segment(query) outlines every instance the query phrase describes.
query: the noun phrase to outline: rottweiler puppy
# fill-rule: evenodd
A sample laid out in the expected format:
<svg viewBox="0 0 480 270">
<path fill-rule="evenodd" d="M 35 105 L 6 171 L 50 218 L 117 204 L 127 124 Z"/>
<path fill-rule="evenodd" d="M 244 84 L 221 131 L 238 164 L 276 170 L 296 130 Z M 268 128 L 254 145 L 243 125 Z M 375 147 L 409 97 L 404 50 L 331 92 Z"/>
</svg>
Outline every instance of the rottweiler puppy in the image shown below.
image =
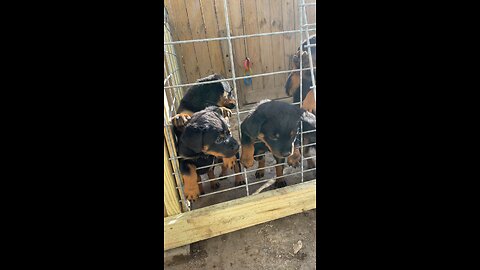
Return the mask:
<svg viewBox="0 0 480 270">
<path fill-rule="evenodd" d="M 193 114 L 202 110 L 203 110 L 209 106 L 218 106 L 221 113 L 228 120 L 232 113 L 230 109 L 235 108 L 236 101 L 233 95 L 233 92 L 230 86 L 227 82 L 218 82 L 210 84 L 196 85 L 189 88 L 181 101 L 176 114 L 171 120 L 177 139 L 181 137 L 185 127 Z M 219 162 L 223 162 L 221 176 L 227 176 L 227 168 L 234 168 L 235 172 L 240 172 L 240 166 L 238 161 L 239 155 L 237 155 L 230 158 L 219 159 Z M 218 74 L 214 74 L 197 80 L 197 82 L 215 81 L 225 78 Z M 211 181 L 212 189 L 217 189 L 220 185 L 217 181 Z M 235 178 L 238 184 L 245 183 L 240 179 L 243 177 L 238 174 Z M 209 175 L 213 175 L 213 166 Z"/>
<path fill-rule="evenodd" d="M 310 70 L 305 70 L 302 74 L 302 108 L 316 115 L 316 101 L 313 92 L 310 88 L 313 84 Z M 289 96 L 293 96 L 293 102 L 295 103 L 300 102 L 300 72 L 296 71 L 289 74 L 285 87 L 286 94 Z M 302 44 L 302 49 L 298 48 L 297 52 L 293 57 L 294 68 L 300 68 L 300 57 L 302 57 L 302 66 L 307 69 L 310 65 L 308 50 L 305 46 L 308 44 L 306 39 Z M 304 145 L 316 143 L 316 132 L 310 132 L 303 135 L 303 143 Z M 316 47 L 311 47 L 313 66 L 316 66 Z M 315 130 L 311 125 L 307 124 L 306 123 L 303 127 L 303 132 Z M 310 168 L 315 168 L 315 163 L 312 158 L 307 160 L 309 170 Z M 304 155 L 309 154 L 312 149 L 317 148 L 314 146 L 310 146 L 303 150 Z M 316 36 L 314 35 L 310 37 L 310 44 L 316 44 Z M 301 152 L 300 149 L 295 149 L 297 155 L 297 151 Z M 316 78 L 316 70 L 314 70 L 314 75 Z"/>
<path fill-rule="evenodd" d="M 252 167 L 256 159 L 259 163 L 259 169 L 256 173 L 257 178 L 264 177 L 264 172 L 265 160 L 264 156 L 254 158 L 254 155 L 259 155 L 269 151 L 273 154 L 277 164 L 284 163 L 286 158 L 288 164 L 295 167 L 299 165 L 300 161 L 300 153 L 293 151 L 299 146 L 299 135 L 298 133 L 301 121 L 316 128 L 316 116 L 298 106 L 278 101 L 264 100 L 259 103 L 252 113 L 248 115 L 241 125 L 241 141 L 242 151 L 240 161 L 246 168 Z M 275 187 L 283 187 L 287 185 L 283 178 L 276 178 Z M 276 166 L 276 176 L 279 177 L 283 175 L 283 164 Z"/>
<path fill-rule="evenodd" d="M 180 158 L 180 170 L 182 174 L 184 182 L 184 191 L 185 195 L 188 200 L 196 200 L 203 191 L 203 187 L 200 181 L 200 175 L 208 173 L 209 180 L 215 178 L 212 167 L 208 168 L 204 168 L 197 171 L 197 167 L 201 167 L 214 164 L 217 158 L 222 158 L 222 159 L 235 157 L 239 149 L 239 144 L 232 136 L 227 122 L 223 116 L 219 107 L 211 106 L 203 110 L 193 114 L 184 128 L 184 130 L 180 137 L 178 145 L 178 153 L 185 158 Z M 212 181 L 210 185 L 214 186 L 216 181 Z M 241 178 L 236 178 L 236 185 Z"/>
<path fill-rule="evenodd" d="M 308 111 L 316 114 L 316 103 L 314 98 L 313 93 L 310 88 L 312 85 L 312 78 L 310 70 L 304 70 L 302 73 L 302 98 L 303 102 L 302 107 Z M 288 96 L 293 96 L 294 102 L 300 102 L 300 72 L 296 71 L 289 74 L 285 86 L 285 91 Z M 299 47 L 296 53 L 293 57 L 293 64 L 295 69 L 300 69 L 300 56 L 302 59 L 302 64 L 303 68 L 310 68 L 308 49 L 304 47 L 308 44 L 306 39 L 302 44 L 302 51 Z M 313 66 L 316 67 L 316 47 L 311 47 Z M 316 37 L 314 34 L 310 39 L 310 44 L 316 44 Z M 314 70 L 314 75 L 316 79 L 316 70 Z"/>
<path fill-rule="evenodd" d="M 235 108 L 235 104 L 236 100 L 233 96 L 233 92 L 230 86 L 227 82 L 216 82 L 216 83 L 197 85 L 190 87 L 180 102 L 180 104 L 177 110 L 177 114 L 172 119 L 172 123 L 177 131 L 174 132 L 181 132 L 186 123 L 193 114 L 194 113 L 202 110 L 209 106 L 217 106 L 221 108 L 223 117 L 231 117 L 231 109 Z M 197 80 L 197 82 L 201 82 L 214 81 L 224 79 L 224 77 L 218 74 L 214 74 Z"/>
</svg>

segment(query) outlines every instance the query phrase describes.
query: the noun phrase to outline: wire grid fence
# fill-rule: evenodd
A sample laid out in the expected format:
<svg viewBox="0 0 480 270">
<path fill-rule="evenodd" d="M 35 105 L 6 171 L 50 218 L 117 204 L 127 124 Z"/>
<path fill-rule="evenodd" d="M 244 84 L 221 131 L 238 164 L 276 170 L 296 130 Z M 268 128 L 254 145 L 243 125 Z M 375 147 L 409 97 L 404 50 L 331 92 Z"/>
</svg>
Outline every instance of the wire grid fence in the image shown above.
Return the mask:
<svg viewBox="0 0 480 270">
<path fill-rule="evenodd" d="M 299 11 L 300 29 L 294 30 L 244 35 L 231 36 L 229 15 L 228 8 L 228 1 L 224 0 L 224 8 L 226 23 L 226 37 L 184 40 L 172 41 L 172 38 L 164 41 L 164 53 L 179 57 L 175 54 L 174 45 L 178 44 L 226 40 L 228 44 L 229 55 L 234 56 L 232 41 L 233 39 L 288 34 L 300 34 L 300 42 L 299 47 L 302 53 L 302 44 L 306 39 L 307 45 L 303 47 L 307 48 L 309 64 L 307 68 L 303 68 L 301 53 L 299 59 L 300 68 L 259 74 L 246 76 L 235 76 L 234 57 L 229 57 L 232 77 L 219 80 L 181 84 L 178 83 L 179 74 L 179 68 L 173 69 L 169 67 L 169 72 L 164 80 L 164 97 L 167 97 L 165 93 L 169 92 L 171 105 L 164 120 L 164 127 L 166 127 L 166 134 L 168 147 L 170 151 L 170 159 L 174 171 L 172 174 L 176 180 L 178 192 L 180 196 L 179 202 L 182 204 L 184 211 L 191 211 L 191 203 L 185 198 L 178 160 L 183 157 L 177 155 L 173 143 L 175 141 L 170 120 L 176 113 L 176 109 L 183 94 L 183 89 L 195 85 L 200 85 L 227 81 L 233 83 L 233 90 L 236 102 L 235 107 L 232 111 L 232 117 L 236 117 L 238 125 L 238 139 L 241 135 L 241 122 L 240 115 L 252 112 L 254 110 L 240 110 L 237 88 L 237 81 L 247 78 L 261 77 L 294 72 L 299 72 L 300 80 L 300 102 L 292 103 L 301 107 L 303 102 L 303 78 L 303 71 L 310 71 L 312 82 L 311 90 L 313 91 L 315 100 L 316 100 L 315 66 L 313 62 L 311 48 L 316 46 L 316 44 L 310 44 L 310 32 L 315 31 L 316 23 L 309 23 L 306 14 L 307 8 L 315 8 L 316 3 L 305 3 L 305 0 L 299 1 L 298 7 Z M 240 172 L 205 180 L 202 179 L 202 184 L 235 176 L 241 174 L 244 178 L 245 184 L 203 194 L 199 196 L 201 198 L 243 188 L 246 192 L 246 197 L 253 194 L 251 187 L 257 185 L 280 178 L 301 174 L 301 182 L 304 183 L 304 173 L 316 170 L 316 168 L 304 170 L 304 161 L 316 158 L 316 154 L 308 157 L 304 157 L 305 148 L 311 146 L 316 146 L 316 143 L 303 145 L 303 134 L 316 132 L 316 129 L 304 132 L 302 121 L 300 127 L 300 148 L 302 149 L 300 171 L 295 172 L 277 177 L 270 178 L 253 182 L 249 182 L 249 178 L 246 173 L 254 173 L 260 169 L 254 168 L 247 169 L 242 166 Z M 168 36 L 173 37 L 172 33 L 167 21 L 167 15 L 165 15 L 164 25 L 164 29 L 169 32 Z M 280 165 L 289 166 L 286 162 L 263 167 L 264 170 L 276 167 Z M 197 170 L 219 166 L 223 163 L 216 163 L 214 164 L 197 168 Z M 254 157 L 265 156 L 270 153 L 266 153 Z M 177 77 L 177 81 L 172 80 Z M 163 68 L 167 69 L 167 65 Z"/>
</svg>

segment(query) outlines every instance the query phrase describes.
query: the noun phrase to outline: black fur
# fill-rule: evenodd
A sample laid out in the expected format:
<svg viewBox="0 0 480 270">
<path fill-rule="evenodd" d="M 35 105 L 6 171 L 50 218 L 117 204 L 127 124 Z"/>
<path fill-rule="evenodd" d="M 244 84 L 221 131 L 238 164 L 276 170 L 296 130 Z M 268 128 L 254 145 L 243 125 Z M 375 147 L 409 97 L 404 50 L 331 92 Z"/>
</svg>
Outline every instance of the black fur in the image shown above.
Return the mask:
<svg viewBox="0 0 480 270">
<path fill-rule="evenodd" d="M 299 127 L 300 121 L 304 121 L 305 125 L 315 125 L 315 116 L 296 106 L 284 102 L 265 100 L 260 102 L 253 112 L 241 123 L 242 137 L 241 139 L 242 145 L 249 144 L 256 140 L 260 134 L 264 134 L 264 139 L 271 148 L 273 155 L 278 158 L 285 158 L 292 154 L 292 144 L 298 138 L 297 131 Z M 256 149 L 262 149 L 267 146 L 263 143 L 255 143 Z"/>
<path fill-rule="evenodd" d="M 184 110 L 188 110 L 192 112 L 197 112 L 204 109 L 208 106 L 218 106 L 218 101 L 224 94 L 225 91 L 229 97 L 233 98 L 233 92 L 230 86 L 227 82 L 217 82 L 215 83 L 199 85 L 195 85 L 188 89 L 187 92 L 181 101 L 179 107 L 177 111 L 181 112 Z M 207 77 L 197 80 L 197 82 L 215 81 L 216 80 L 225 79 L 220 74 L 214 74 Z M 229 109 L 233 109 L 235 106 L 228 106 Z"/>
<path fill-rule="evenodd" d="M 180 163 L 188 163 L 193 164 L 198 167 L 201 167 L 213 164 L 215 157 L 203 151 L 204 146 L 208 146 L 209 150 L 222 154 L 226 157 L 231 157 L 237 154 L 239 147 L 238 143 L 232 136 L 227 123 L 220 113 L 219 107 L 211 106 L 203 110 L 193 114 L 190 120 L 186 126 L 185 131 L 181 134 L 178 145 L 178 153 L 182 156 L 187 157 L 187 159 L 181 159 Z M 209 168 L 205 168 L 196 172 L 200 175 L 201 174 L 207 173 Z"/>
</svg>

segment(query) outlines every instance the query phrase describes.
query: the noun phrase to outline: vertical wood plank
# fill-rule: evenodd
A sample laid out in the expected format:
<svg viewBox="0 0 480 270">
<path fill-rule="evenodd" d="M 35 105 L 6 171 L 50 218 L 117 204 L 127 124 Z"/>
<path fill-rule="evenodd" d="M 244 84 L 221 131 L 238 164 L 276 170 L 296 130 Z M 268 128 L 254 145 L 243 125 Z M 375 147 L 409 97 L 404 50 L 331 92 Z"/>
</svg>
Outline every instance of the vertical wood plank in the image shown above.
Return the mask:
<svg viewBox="0 0 480 270">
<path fill-rule="evenodd" d="M 173 171 L 169 160 L 168 159 L 168 150 L 164 139 L 164 206 L 168 216 L 175 215 L 181 213 L 179 199 L 177 191 L 175 187 L 175 181 L 172 175 Z"/>
<path fill-rule="evenodd" d="M 301 2 L 301 0 L 293 0 L 293 8 L 295 20 L 294 21 L 295 25 L 295 29 L 293 30 L 299 30 L 301 29 L 300 24 L 300 20 L 299 5 Z M 298 48 L 300 44 L 300 40 L 304 39 L 301 33 L 297 33 L 296 32 L 294 40 L 295 39 L 296 48 Z"/>
<path fill-rule="evenodd" d="M 188 18 L 185 4 L 184 0 L 166 0 L 165 4 L 169 13 L 170 21 L 170 25 L 174 33 L 174 38 L 176 41 L 181 40 L 188 40 L 192 39 L 192 35 L 188 26 Z M 199 70 L 197 64 L 195 49 L 193 43 L 187 43 L 179 45 L 178 46 L 181 52 L 177 51 L 177 53 L 180 53 L 182 62 L 185 68 L 186 78 L 188 83 L 195 82 L 200 76 Z"/>
<path fill-rule="evenodd" d="M 218 36 L 221 37 L 225 37 L 227 36 L 226 31 L 226 21 L 224 11 L 224 5 L 223 0 L 211 0 L 214 1 L 215 8 L 215 12 L 218 25 Z M 228 41 L 224 40 L 222 40 L 221 42 L 220 40 L 220 45 L 222 52 L 222 58 L 224 65 L 226 76 L 224 77 L 228 78 L 232 77 L 231 68 L 230 58 L 228 46 Z"/>
<path fill-rule="evenodd" d="M 275 35 L 271 36 L 272 42 L 273 67 L 273 71 L 281 71 L 285 70 L 285 61 L 284 56 L 285 52 L 283 40 L 285 35 Z M 281 0 L 271 0 L 270 10 L 271 16 L 271 32 L 278 32 L 283 31 L 283 22 L 282 5 Z M 286 97 L 286 94 L 281 89 L 283 88 L 287 78 L 286 74 L 273 75 L 274 81 L 274 85 L 275 93 L 277 93 L 278 97 Z"/>
<path fill-rule="evenodd" d="M 203 17 L 201 8 L 200 4 L 200 0 L 185 0 L 186 6 L 186 11 L 192 36 L 192 39 L 202 39 L 206 38 L 205 25 L 203 21 Z M 208 46 L 206 42 L 195 42 L 194 45 L 197 62 L 197 66 L 199 70 L 199 74 L 200 78 L 207 76 L 213 73 L 212 65 L 210 59 L 210 54 Z"/>
<path fill-rule="evenodd" d="M 292 58 L 296 51 L 298 45 L 295 38 L 296 34 L 285 34 L 283 39 L 285 52 L 284 55 L 284 60 L 286 64 L 286 69 L 293 69 L 293 62 Z M 295 30 L 295 14 L 294 10 L 295 8 L 294 4 L 294 0 L 286 0 L 282 1 L 283 23 L 284 30 Z"/>
<path fill-rule="evenodd" d="M 166 181 L 165 179 L 171 176 L 173 180 L 170 181 L 174 186 L 181 187 L 182 179 L 180 173 L 178 173 L 173 177 L 171 173 L 173 163 L 176 169 L 180 166 L 177 159 L 173 160 L 170 162 L 167 157 L 167 160 L 165 160 L 165 155 L 168 157 L 173 157 L 178 156 L 176 150 L 174 146 L 175 142 L 173 131 L 171 127 L 167 126 L 168 127 L 164 127 L 164 170 L 166 166 L 166 168 L 171 171 L 168 173 L 166 177 L 164 172 L 164 182 Z M 165 118 L 168 125 L 171 122 L 167 119 L 171 119 L 172 115 L 170 113 L 170 105 L 166 102 L 167 98 L 166 99 L 166 94 L 164 91 L 164 120 Z M 175 194 L 179 195 L 182 199 L 181 206 L 184 211 L 189 211 L 189 207 L 186 205 L 185 200 L 186 202 L 183 192 L 179 192 L 175 190 L 175 192 L 172 191 L 170 194 Z M 173 205 L 173 199 L 169 199 Z M 167 213 L 169 213 L 168 204 L 167 207 Z"/>
<path fill-rule="evenodd" d="M 175 77 L 175 81 L 181 82 L 182 81 L 186 81 L 186 74 L 185 67 L 182 61 L 181 56 L 178 52 L 180 52 L 181 49 L 180 49 L 179 45 L 167 45 L 165 46 L 164 47 L 164 55 L 167 56 L 167 55 L 171 56 L 175 58 L 178 66 L 176 67 L 180 70 L 173 76 Z M 164 5 L 164 13 L 166 18 L 164 18 L 164 41 L 169 42 L 173 41 L 173 35 L 174 35 L 172 27 L 170 25 L 170 19 L 169 12 L 170 12 Z"/>
<path fill-rule="evenodd" d="M 306 12 L 308 24 L 316 23 L 316 6 L 306 6 Z M 316 3 L 316 0 L 305 0 L 305 3 Z M 315 27 L 311 27 L 309 28 L 313 28 Z M 313 33 L 309 33 L 310 35 Z"/>
<path fill-rule="evenodd" d="M 240 35 L 244 35 L 242 16 L 242 8 L 240 0 L 228 0 L 228 6 L 229 16 L 231 35 L 233 36 Z M 232 40 L 235 74 L 236 77 L 244 76 L 244 71 L 243 62 L 245 58 L 245 38 Z M 243 104 L 244 102 L 244 84 L 243 80 L 237 80 L 236 82 L 238 98 L 239 102 Z"/>
<path fill-rule="evenodd" d="M 273 56 L 272 52 L 273 48 L 271 36 L 265 36 L 260 37 L 261 65 L 261 73 L 268 73 L 273 71 Z M 270 21 L 270 0 L 257 0 L 257 21 L 259 28 L 259 33 L 266 33 L 271 32 Z M 263 76 L 264 86 L 263 91 L 271 92 L 275 87 L 274 82 L 273 76 Z"/>
<path fill-rule="evenodd" d="M 244 8 L 244 24 L 245 34 L 255 34 L 259 33 L 259 30 L 257 20 L 257 12 L 256 1 L 252 0 L 244 0 L 243 4 Z M 258 37 L 251 37 L 246 39 L 247 46 L 246 47 L 247 55 L 251 60 L 253 64 L 252 69 L 252 75 L 261 73 L 262 63 L 261 65 L 260 50 L 260 41 Z M 245 95 L 251 95 L 257 91 L 261 91 L 264 87 L 263 77 L 252 78 L 252 83 L 251 87 L 246 88 Z"/>
<path fill-rule="evenodd" d="M 205 25 L 206 37 L 211 38 L 219 37 L 218 26 L 217 18 L 216 18 L 214 2 L 213 0 L 201 0 L 201 7 Z M 212 41 L 207 43 L 210 54 L 210 58 L 212 66 L 213 72 L 222 74 L 225 78 L 226 75 L 222 52 L 219 41 Z"/>
</svg>

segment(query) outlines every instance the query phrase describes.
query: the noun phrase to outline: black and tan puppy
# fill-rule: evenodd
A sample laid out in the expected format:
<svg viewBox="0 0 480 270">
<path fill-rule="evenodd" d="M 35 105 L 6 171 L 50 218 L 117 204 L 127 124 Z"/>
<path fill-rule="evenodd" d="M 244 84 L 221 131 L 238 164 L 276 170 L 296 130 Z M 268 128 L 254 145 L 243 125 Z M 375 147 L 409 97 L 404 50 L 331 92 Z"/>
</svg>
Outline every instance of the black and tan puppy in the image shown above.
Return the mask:
<svg viewBox="0 0 480 270">
<path fill-rule="evenodd" d="M 302 71 L 302 99 L 303 101 L 302 108 L 307 109 L 306 110 L 315 114 L 316 112 L 316 103 L 314 98 L 313 93 L 310 88 L 313 84 L 312 83 L 312 78 L 311 71 L 309 69 Z M 285 91 L 288 96 L 293 96 L 293 102 L 295 103 L 300 101 L 300 71 L 290 72 L 285 85 Z M 299 47 L 296 53 L 293 57 L 293 65 L 295 69 L 300 69 L 300 56 L 302 59 L 302 68 L 309 68 L 310 66 L 309 55 L 308 50 L 305 46 L 308 44 L 306 39 L 302 44 L 302 51 Z M 313 66 L 316 67 L 316 47 L 311 47 Z M 316 35 L 310 37 L 310 44 L 316 44 Z M 316 70 L 314 70 L 314 75 L 316 78 Z"/>
<path fill-rule="evenodd" d="M 235 108 L 236 101 L 230 86 L 227 82 L 218 82 L 214 83 L 197 85 L 190 87 L 180 102 L 180 104 L 177 110 L 177 114 L 172 118 L 172 122 L 175 128 L 175 132 L 182 132 L 185 125 L 193 113 L 200 111 L 209 106 L 217 106 L 221 108 L 223 117 L 231 117 L 231 111 L 229 110 Z M 214 74 L 204 78 L 198 79 L 197 82 L 201 82 L 214 81 L 224 79 L 224 77 L 218 74 Z"/>
<path fill-rule="evenodd" d="M 217 158 L 233 158 L 238 152 L 239 148 L 239 144 L 232 136 L 227 122 L 221 114 L 222 112 L 219 107 L 211 106 L 192 115 L 179 139 L 178 148 L 178 153 L 185 158 L 180 158 L 180 168 L 184 181 L 184 191 L 185 195 L 188 200 L 196 200 L 203 191 L 203 186 L 198 183 L 202 174 L 208 173 L 209 180 L 215 178 L 212 168 L 204 168 L 197 171 L 197 167 L 201 167 L 211 165 L 215 162 Z M 215 185 L 213 180 L 211 183 L 212 187 Z M 243 178 L 236 178 L 236 182 Z"/>
<path fill-rule="evenodd" d="M 302 72 L 302 108 L 316 115 L 316 102 L 313 91 L 309 88 L 313 85 L 312 80 L 311 72 L 309 69 Z M 288 96 L 293 96 L 293 102 L 296 103 L 300 102 L 300 71 L 289 73 L 285 86 L 285 90 Z M 294 68 L 300 68 L 300 57 L 302 57 L 302 67 L 307 69 L 310 65 L 308 50 L 305 46 L 308 44 L 306 39 L 302 44 L 302 49 L 298 48 L 297 52 L 293 57 L 293 62 Z M 303 125 L 303 131 L 308 133 L 303 134 L 303 144 L 306 145 L 316 143 L 316 132 L 307 132 L 316 129 L 308 124 Z M 316 148 L 316 146 L 310 146 L 300 151 L 299 148 L 295 150 L 296 154 L 302 151 L 304 155 L 309 154 L 311 150 Z M 316 47 L 311 47 L 312 58 L 313 66 L 316 67 Z M 307 161 L 309 169 L 315 167 L 315 163 L 313 159 L 308 159 Z M 310 44 L 316 44 L 316 35 L 310 37 Z M 314 75 L 316 78 L 316 70 L 314 70 Z"/>
<path fill-rule="evenodd" d="M 221 111 L 221 114 L 228 119 L 231 115 L 231 109 L 235 108 L 236 101 L 233 95 L 233 92 L 230 86 L 227 82 L 217 82 L 215 83 L 196 85 L 190 87 L 180 102 L 177 113 L 171 120 L 176 137 L 180 138 L 186 125 L 193 114 L 202 110 L 203 110 L 209 106 L 218 106 Z M 239 156 L 237 155 L 230 158 L 219 159 L 219 162 L 223 162 L 221 176 L 227 176 L 227 168 L 234 168 L 235 173 L 240 171 L 240 166 L 238 160 Z M 224 79 L 224 77 L 218 74 L 214 74 L 204 78 L 198 79 L 197 82 L 201 82 L 214 81 Z M 212 189 L 217 189 L 220 185 L 217 181 L 211 181 Z M 238 175 L 235 178 L 237 183 L 243 183 L 242 176 Z M 213 166 L 208 174 L 213 176 Z"/>
<path fill-rule="evenodd" d="M 299 141 L 298 133 L 300 122 L 302 121 L 316 127 L 316 120 L 315 115 L 306 111 L 298 106 L 278 101 L 262 100 L 250 115 L 241 123 L 241 139 L 242 151 L 240 161 L 247 168 L 254 166 L 254 155 L 258 155 L 270 151 L 276 160 L 277 164 L 284 163 L 286 158 L 288 164 L 292 166 L 298 166 L 300 161 L 300 155 L 294 151 L 298 147 Z M 259 163 L 258 170 L 256 174 L 257 179 L 264 176 L 265 157 L 255 158 Z M 283 178 L 277 178 L 275 183 L 276 187 L 282 187 L 287 185 Z M 283 164 L 276 166 L 276 176 L 281 177 L 283 174 Z"/>
</svg>

